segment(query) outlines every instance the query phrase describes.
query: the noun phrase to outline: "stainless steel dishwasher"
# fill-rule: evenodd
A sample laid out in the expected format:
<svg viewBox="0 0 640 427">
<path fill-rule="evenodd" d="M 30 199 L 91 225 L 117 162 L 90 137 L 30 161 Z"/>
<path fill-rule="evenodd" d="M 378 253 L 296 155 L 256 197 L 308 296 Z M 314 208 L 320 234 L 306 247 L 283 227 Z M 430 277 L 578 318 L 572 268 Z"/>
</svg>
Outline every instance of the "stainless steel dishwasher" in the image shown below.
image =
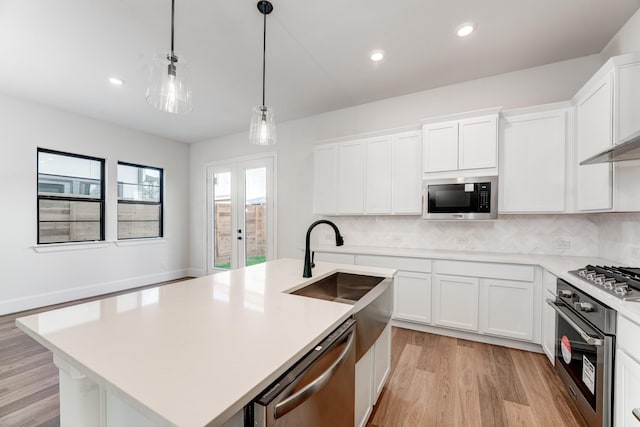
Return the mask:
<svg viewBox="0 0 640 427">
<path fill-rule="evenodd" d="M 295 426 L 316 427 L 353 427 L 354 421 L 355 371 L 355 320 L 350 318 L 334 331 L 258 397 L 248 408 L 248 413 L 245 419 L 245 426 L 264 426 L 291 427 Z"/>
</svg>

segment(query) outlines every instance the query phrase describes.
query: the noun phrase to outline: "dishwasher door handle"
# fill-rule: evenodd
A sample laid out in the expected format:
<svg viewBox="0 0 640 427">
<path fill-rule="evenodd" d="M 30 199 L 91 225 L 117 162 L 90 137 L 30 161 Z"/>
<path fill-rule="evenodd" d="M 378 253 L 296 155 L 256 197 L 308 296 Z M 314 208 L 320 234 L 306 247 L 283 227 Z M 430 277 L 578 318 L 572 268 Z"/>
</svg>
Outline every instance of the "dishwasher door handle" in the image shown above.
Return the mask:
<svg viewBox="0 0 640 427">
<path fill-rule="evenodd" d="M 326 385 L 344 361 L 354 344 L 355 329 L 348 334 L 348 340 L 347 344 L 337 359 L 319 376 L 300 390 L 276 405 L 274 411 L 274 419 L 278 419 L 297 407 Z"/>
</svg>

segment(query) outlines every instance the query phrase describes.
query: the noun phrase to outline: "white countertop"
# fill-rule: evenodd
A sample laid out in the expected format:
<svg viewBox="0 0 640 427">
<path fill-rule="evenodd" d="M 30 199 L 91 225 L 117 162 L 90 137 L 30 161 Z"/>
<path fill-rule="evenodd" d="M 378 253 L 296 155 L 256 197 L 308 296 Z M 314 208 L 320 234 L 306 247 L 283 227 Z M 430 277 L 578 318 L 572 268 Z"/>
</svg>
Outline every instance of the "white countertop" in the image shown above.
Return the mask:
<svg viewBox="0 0 640 427">
<path fill-rule="evenodd" d="M 619 313 L 640 325 L 640 302 L 625 302 L 601 289 L 567 272 L 578 269 L 588 265 L 622 265 L 618 262 L 596 257 L 587 257 L 531 254 L 518 254 L 487 252 L 453 251 L 447 250 L 420 249 L 377 247 L 349 246 L 320 246 L 314 251 L 336 253 L 378 255 L 385 256 L 412 257 L 430 259 L 438 259 L 530 265 L 538 265 L 554 275 L 563 279 L 614 309 Z"/>
<path fill-rule="evenodd" d="M 318 262 L 313 270 L 314 278 L 302 279 L 303 260 L 281 259 L 263 264 L 163 286 L 17 319 L 17 326 L 91 379 L 122 398 L 153 419 L 179 426 L 220 425 L 232 416 L 314 346 L 321 339 L 333 330 L 353 312 L 355 306 L 283 293 L 338 271 L 392 277 L 396 270 L 370 267 L 350 266 Z"/>
</svg>

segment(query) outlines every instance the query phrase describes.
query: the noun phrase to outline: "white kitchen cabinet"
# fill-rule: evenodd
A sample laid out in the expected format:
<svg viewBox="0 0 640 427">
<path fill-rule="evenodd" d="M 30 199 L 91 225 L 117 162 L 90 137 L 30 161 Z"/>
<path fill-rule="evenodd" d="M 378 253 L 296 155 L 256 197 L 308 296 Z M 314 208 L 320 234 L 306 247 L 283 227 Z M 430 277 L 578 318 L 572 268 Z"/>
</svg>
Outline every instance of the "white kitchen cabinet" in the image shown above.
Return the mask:
<svg viewBox="0 0 640 427">
<path fill-rule="evenodd" d="M 423 127 L 423 157 L 424 172 L 434 172 L 458 170 L 458 122 L 454 121 L 427 125 Z"/>
<path fill-rule="evenodd" d="M 313 149 L 313 212 L 316 214 L 335 214 L 337 211 L 337 195 L 338 185 L 337 181 L 338 177 L 337 171 L 338 159 L 338 143 L 315 146 Z"/>
<path fill-rule="evenodd" d="M 365 426 L 368 419 L 371 414 L 373 407 L 373 374 L 375 346 L 372 346 L 361 358 L 356 364 L 355 369 L 355 415 L 354 426 L 359 427 Z"/>
<path fill-rule="evenodd" d="M 338 179 L 338 214 L 362 214 L 364 210 L 364 180 L 365 176 L 364 159 L 364 153 L 366 146 L 363 141 L 353 141 L 339 144 Z"/>
<path fill-rule="evenodd" d="M 425 323 L 431 323 L 431 292 L 432 288 L 431 283 L 431 275 L 423 273 L 400 271 L 396 275 L 394 281 L 394 318 L 404 320 Z"/>
<path fill-rule="evenodd" d="M 460 120 L 459 125 L 459 150 L 458 169 L 463 170 L 468 169 L 497 168 L 497 115 L 491 115 L 482 117 Z"/>
<path fill-rule="evenodd" d="M 391 365 L 391 324 L 388 324 L 376 342 L 374 348 L 374 363 L 373 386 L 373 403 L 376 404 L 379 397 L 389 376 Z"/>
<path fill-rule="evenodd" d="M 391 324 L 388 324 L 374 344 L 360 360 L 356 363 L 355 372 L 355 415 L 354 426 L 359 427 L 365 426 L 370 416 L 387 379 L 390 371 L 391 343 Z"/>
<path fill-rule="evenodd" d="M 636 427 L 640 426 L 640 420 L 633 413 L 634 409 L 640 417 L 640 362 L 636 360 L 623 351 L 617 349 L 616 354 L 614 402 L 614 423 L 616 427 Z"/>
<path fill-rule="evenodd" d="M 501 213 L 543 213 L 564 212 L 566 208 L 566 189 L 568 125 L 567 120 L 569 112 L 568 108 L 529 113 L 506 112 L 500 122 L 500 158 L 499 201 Z"/>
<path fill-rule="evenodd" d="M 482 313 L 481 329 L 483 333 L 493 335 L 529 341 L 533 340 L 534 328 L 534 283 L 526 282 L 492 279 L 481 279 L 481 298 L 480 305 Z"/>
<path fill-rule="evenodd" d="M 437 274 L 433 276 L 433 321 L 437 325 L 478 332 L 479 279 L 472 277 L 446 276 Z"/>
<path fill-rule="evenodd" d="M 497 121 L 499 108 L 458 114 L 423 121 L 423 172 L 429 176 L 445 177 L 450 176 L 456 176 L 455 172 L 466 171 L 465 175 L 474 174 L 482 174 L 491 175 L 497 173 L 498 151 L 498 136 Z"/>
<path fill-rule="evenodd" d="M 613 80 L 613 71 L 608 71 L 592 81 L 575 96 L 577 121 L 576 148 L 577 162 L 584 160 L 610 147 L 613 142 L 613 106 L 612 102 Z M 577 166 L 577 208 L 582 211 L 605 210 L 611 209 L 613 204 L 612 196 L 613 186 L 612 166 L 609 162 L 601 164 Z"/>
<path fill-rule="evenodd" d="M 393 135 L 393 143 L 392 192 L 392 214 L 406 214 L 420 215 L 422 210 L 421 202 L 422 186 L 422 145 L 420 131 L 412 131 Z"/>
<path fill-rule="evenodd" d="M 392 138 L 388 136 L 369 139 L 366 143 L 366 152 L 365 156 L 366 160 L 365 199 L 365 213 L 372 214 L 390 214 L 392 209 L 392 165 L 391 161 L 392 155 Z"/>
<path fill-rule="evenodd" d="M 556 347 L 556 313 L 554 309 L 546 303 L 546 299 L 554 300 L 557 286 L 557 277 L 544 270 L 543 277 L 542 308 L 542 329 L 541 344 L 544 351 L 553 366 L 555 365 Z"/>
</svg>

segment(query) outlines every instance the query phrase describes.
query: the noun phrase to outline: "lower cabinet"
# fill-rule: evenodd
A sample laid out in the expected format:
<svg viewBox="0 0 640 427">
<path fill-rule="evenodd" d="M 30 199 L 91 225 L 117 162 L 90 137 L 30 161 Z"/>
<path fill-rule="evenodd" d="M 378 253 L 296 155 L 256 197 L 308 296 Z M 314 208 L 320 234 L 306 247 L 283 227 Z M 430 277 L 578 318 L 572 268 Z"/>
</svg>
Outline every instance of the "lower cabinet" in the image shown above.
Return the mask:
<svg viewBox="0 0 640 427">
<path fill-rule="evenodd" d="M 479 278 L 439 275 L 433 275 L 433 313 L 434 317 L 433 321 L 436 325 L 449 327 L 471 331 L 478 331 L 479 321 L 478 323 L 479 282 Z"/>
<path fill-rule="evenodd" d="M 614 396 L 614 410 L 615 418 L 614 423 L 616 427 L 636 427 L 640 426 L 640 363 L 632 358 L 625 351 L 617 350 L 616 355 L 616 364 L 615 368 L 616 374 Z"/>
<path fill-rule="evenodd" d="M 362 358 L 356 363 L 355 376 L 355 414 L 354 427 L 360 427 L 365 426 L 370 416 L 387 379 L 390 371 L 391 341 L 391 326 L 389 323 L 376 342 Z"/>
<path fill-rule="evenodd" d="M 543 350 L 553 365 L 555 365 L 556 337 L 556 314 L 554 309 L 546 303 L 546 299 L 555 300 L 555 295 L 557 283 L 557 277 L 545 271 L 543 274 L 543 284 L 542 299 L 541 303 L 542 307 L 542 318 L 541 339 L 541 343 Z"/>
<path fill-rule="evenodd" d="M 493 279 L 482 279 L 481 290 L 482 295 L 480 304 L 481 310 L 481 330 L 486 334 L 531 341 L 534 337 L 533 313 L 534 309 L 534 288 L 531 283 Z"/>
<path fill-rule="evenodd" d="M 431 274 L 400 271 L 396 273 L 394 284 L 394 318 L 424 323 L 431 323 L 431 291 Z"/>
</svg>

